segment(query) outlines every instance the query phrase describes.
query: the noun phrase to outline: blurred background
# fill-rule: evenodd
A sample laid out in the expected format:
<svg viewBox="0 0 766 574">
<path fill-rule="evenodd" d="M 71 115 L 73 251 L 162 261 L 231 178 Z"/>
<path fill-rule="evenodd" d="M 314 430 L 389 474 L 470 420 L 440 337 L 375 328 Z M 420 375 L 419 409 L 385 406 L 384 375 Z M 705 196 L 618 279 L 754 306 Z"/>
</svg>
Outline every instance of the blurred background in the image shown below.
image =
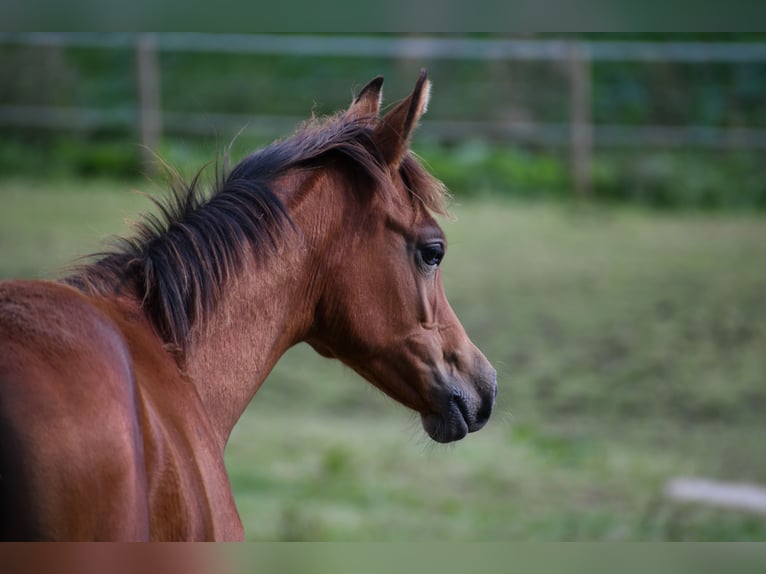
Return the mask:
<svg viewBox="0 0 766 574">
<path fill-rule="evenodd" d="M 288 136 L 299 121 L 343 108 L 369 79 L 382 73 L 386 105 L 408 95 L 422 67 L 433 81 L 432 103 L 412 146 L 432 172 L 451 188 L 455 221 L 443 222 L 450 246 L 443 266 L 447 295 L 469 334 L 498 369 L 500 390 L 496 415 L 485 429 L 448 448 L 428 443 L 417 418 L 344 368 L 301 345 L 284 356 L 233 433 L 226 458 L 248 539 L 260 540 L 742 540 L 766 538 L 765 496 L 757 485 L 766 485 L 766 163 L 766 35 L 656 34 L 529 36 L 90 34 L 1 34 L 0 50 L 0 277 L 56 278 L 74 258 L 101 248 L 109 235 L 129 233 L 128 221 L 152 206 L 140 192 L 162 194 L 163 178 L 152 150 L 187 177 L 231 147 L 233 161 L 278 137 Z M 707 481 L 691 495 L 688 478 Z"/>
</svg>

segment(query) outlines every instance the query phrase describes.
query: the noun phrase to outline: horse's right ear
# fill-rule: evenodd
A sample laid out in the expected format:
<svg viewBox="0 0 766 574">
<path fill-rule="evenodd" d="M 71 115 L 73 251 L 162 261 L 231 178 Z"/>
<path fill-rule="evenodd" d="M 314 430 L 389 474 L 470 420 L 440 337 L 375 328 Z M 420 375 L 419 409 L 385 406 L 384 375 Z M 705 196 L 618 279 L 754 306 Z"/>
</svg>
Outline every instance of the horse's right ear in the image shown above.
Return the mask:
<svg viewBox="0 0 766 574">
<path fill-rule="evenodd" d="M 351 121 L 367 118 L 372 122 L 377 119 L 382 99 L 382 85 L 384 80 L 382 76 L 377 76 L 364 87 L 356 97 L 344 115 Z"/>
<path fill-rule="evenodd" d="M 426 111 L 430 97 L 430 85 L 425 70 L 421 70 L 419 78 L 412 93 L 398 104 L 380 120 L 374 131 L 374 137 L 389 167 L 398 168 L 408 150 L 410 137 L 420 118 Z"/>
</svg>

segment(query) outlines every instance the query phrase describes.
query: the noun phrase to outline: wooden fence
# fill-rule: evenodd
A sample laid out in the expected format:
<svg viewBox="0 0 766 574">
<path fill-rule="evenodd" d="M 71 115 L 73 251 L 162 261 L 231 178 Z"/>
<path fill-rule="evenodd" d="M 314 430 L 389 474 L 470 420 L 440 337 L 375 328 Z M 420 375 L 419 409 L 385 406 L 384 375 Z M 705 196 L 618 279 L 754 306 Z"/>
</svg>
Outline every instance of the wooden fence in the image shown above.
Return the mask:
<svg viewBox="0 0 766 574">
<path fill-rule="evenodd" d="M 166 33 L 152 34 L 50 33 L 0 33 L 0 45 L 64 47 L 90 47 L 104 49 L 135 49 L 138 102 L 134 109 L 108 111 L 95 108 L 57 108 L 17 105 L 0 105 L 0 125 L 30 126 L 57 129 L 90 129 L 107 126 L 138 126 L 142 143 L 149 149 L 155 148 L 164 130 L 209 133 L 212 118 L 221 129 L 237 129 L 244 125 L 279 135 L 297 122 L 298 118 L 279 116 L 247 116 L 213 112 L 202 115 L 162 110 L 160 103 L 161 79 L 157 51 L 395 58 L 401 60 L 549 61 L 565 64 L 569 83 L 569 123 L 452 121 L 424 121 L 424 129 L 434 136 L 455 139 L 470 133 L 497 139 L 531 142 L 554 146 L 568 145 L 575 192 L 584 195 L 589 193 L 593 147 L 598 146 L 697 147 L 718 149 L 745 148 L 766 149 L 766 129 L 756 128 L 729 129 L 706 126 L 630 126 L 593 124 L 591 120 L 591 63 L 595 61 L 638 61 L 642 62 L 719 63 L 766 62 L 766 43 L 634 42 L 597 42 L 573 40 L 504 39 L 449 37 L 388 37 L 285 35 L 234 35 Z"/>
</svg>

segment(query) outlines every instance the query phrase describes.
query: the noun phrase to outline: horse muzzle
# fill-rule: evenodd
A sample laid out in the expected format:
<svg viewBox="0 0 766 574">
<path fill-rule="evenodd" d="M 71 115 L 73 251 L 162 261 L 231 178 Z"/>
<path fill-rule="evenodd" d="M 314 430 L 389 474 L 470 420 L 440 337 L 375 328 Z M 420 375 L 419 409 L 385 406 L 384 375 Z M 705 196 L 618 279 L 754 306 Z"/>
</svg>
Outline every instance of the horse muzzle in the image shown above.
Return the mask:
<svg viewBox="0 0 766 574">
<path fill-rule="evenodd" d="M 448 385 L 439 402 L 441 407 L 438 411 L 421 414 L 422 425 L 427 434 L 435 441 L 441 443 L 453 442 L 464 438 L 468 433 L 477 431 L 484 427 L 488 421 L 492 412 L 496 398 L 497 390 L 496 371 L 490 366 L 467 390 L 465 384 L 461 385 L 457 384 Z"/>
</svg>

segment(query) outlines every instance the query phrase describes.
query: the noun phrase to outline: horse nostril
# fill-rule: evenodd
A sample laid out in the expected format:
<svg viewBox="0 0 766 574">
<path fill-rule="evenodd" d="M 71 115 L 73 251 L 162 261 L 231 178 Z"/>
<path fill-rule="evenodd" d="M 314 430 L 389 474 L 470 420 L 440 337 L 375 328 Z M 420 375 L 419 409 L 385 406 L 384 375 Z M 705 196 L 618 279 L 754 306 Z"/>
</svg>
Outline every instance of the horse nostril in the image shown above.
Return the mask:
<svg viewBox="0 0 766 574">
<path fill-rule="evenodd" d="M 460 413 L 464 420 L 465 420 L 466 424 L 470 424 L 471 419 L 467 405 L 463 394 L 457 391 L 453 391 L 450 396 L 450 402 Z"/>
<path fill-rule="evenodd" d="M 492 413 L 497 395 L 498 388 L 495 383 L 490 394 L 485 395 L 482 399 L 480 407 L 476 413 L 475 422 L 477 427 L 480 428 L 484 426 L 488 421 Z"/>
<path fill-rule="evenodd" d="M 481 427 L 485 425 L 488 421 L 491 415 L 492 411 L 492 402 L 484 402 L 479 410 L 476 415 L 475 421 L 477 426 Z"/>
</svg>

